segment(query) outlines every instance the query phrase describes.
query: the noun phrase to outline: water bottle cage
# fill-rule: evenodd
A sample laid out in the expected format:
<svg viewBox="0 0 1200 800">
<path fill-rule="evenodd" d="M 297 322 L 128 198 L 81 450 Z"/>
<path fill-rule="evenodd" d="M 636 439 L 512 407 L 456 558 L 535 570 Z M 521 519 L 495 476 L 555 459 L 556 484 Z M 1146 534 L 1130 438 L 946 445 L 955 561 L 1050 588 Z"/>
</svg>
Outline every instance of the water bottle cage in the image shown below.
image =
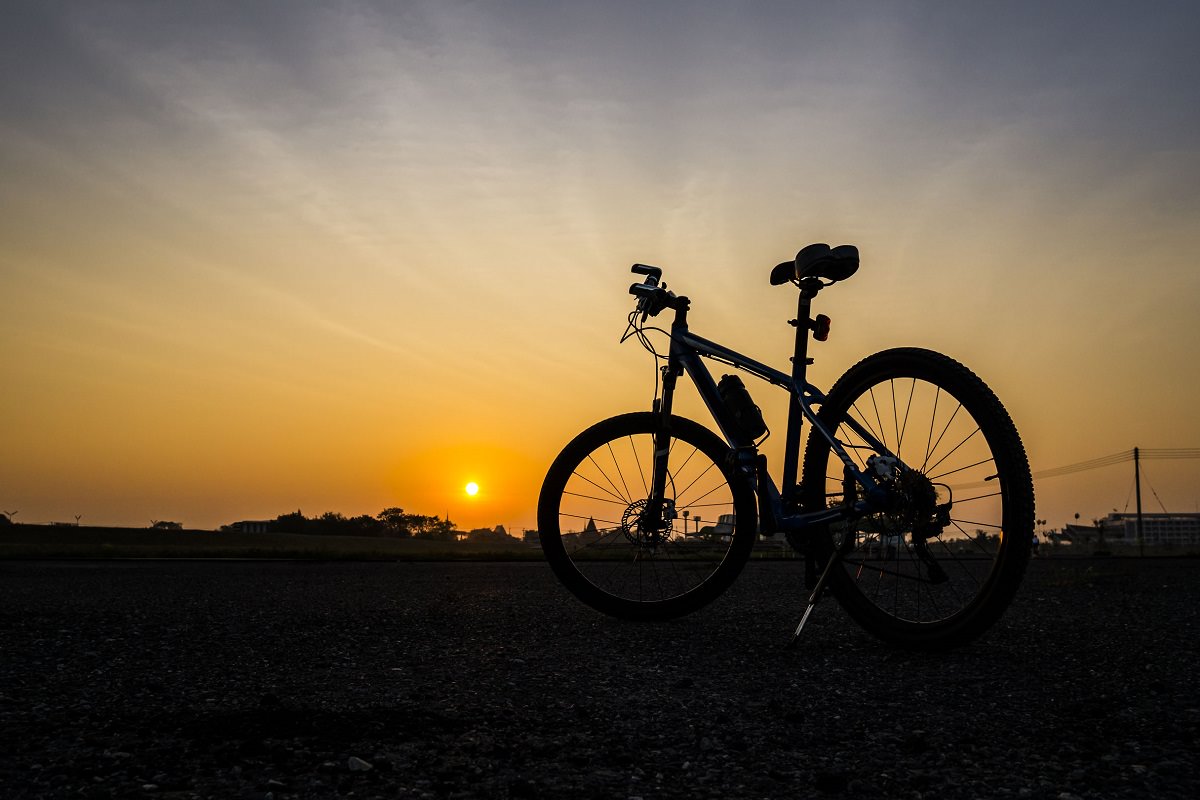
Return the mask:
<svg viewBox="0 0 1200 800">
<path fill-rule="evenodd" d="M 718 385 L 718 393 L 740 429 L 751 439 L 756 440 L 768 431 L 760 409 L 754 402 L 741 379 L 735 375 L 724 375 Z"/>
</svg>

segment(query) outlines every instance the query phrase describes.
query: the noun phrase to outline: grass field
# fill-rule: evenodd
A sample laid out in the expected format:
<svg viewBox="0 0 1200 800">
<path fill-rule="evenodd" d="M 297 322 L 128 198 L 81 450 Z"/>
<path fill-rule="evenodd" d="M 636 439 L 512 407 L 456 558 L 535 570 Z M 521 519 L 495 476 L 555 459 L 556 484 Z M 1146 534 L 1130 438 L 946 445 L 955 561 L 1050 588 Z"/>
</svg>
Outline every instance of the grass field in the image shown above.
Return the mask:
<svg viewBox="0 0 1200 800">
<path fill-rule="evenodd" d="M 26 525 L 17 524 L 0 528 L 0 558 L 14 559 L 65 558 L 284 558 L 334 560 L 541 560 L 540 547 L 521 544 L 481 544 L 378 537 L 212 531 L 164 531 L 147 529 Z"/>
</svg>

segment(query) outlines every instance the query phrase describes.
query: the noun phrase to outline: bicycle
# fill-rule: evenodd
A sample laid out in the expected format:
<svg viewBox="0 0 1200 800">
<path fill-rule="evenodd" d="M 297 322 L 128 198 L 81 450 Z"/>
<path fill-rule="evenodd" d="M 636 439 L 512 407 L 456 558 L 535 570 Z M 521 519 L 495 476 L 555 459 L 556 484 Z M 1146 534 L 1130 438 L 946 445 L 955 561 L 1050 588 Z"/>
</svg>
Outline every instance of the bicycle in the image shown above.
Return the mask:
<svg viewBox="0 0 1200 800">
<path fill-rule="evenodd" d="M 621 341 L 636 337 L 657 359 L 653 409 L 616 416 L 591 426 L 570 441 L 549 468 L 538 499 L 540 544 L 555 575 L 576 597 L 601 612 L 632 620 L 663 620 L 689 613 L 712 601 L 732 584 L 758 543 L 783 539 L 804 557 L 808 603 L 790 641 L 794 644 L 826 588 L 860 626 L 892 645 L 924 649 L 951 647 L 975 638 L 999 619 L 1014 597 L 1028 563 L 1034 523 L 1034 489 L 1024 446 L 1006 410 L 988 386 L 966 367 L 945 355 L 919 348 L 889 349 L 867 357 L 846 371 L 825 395 L 806 380 L 809 340 L 826 341 L 830 319 L 810 312 L 819 291 L 854 275 L 860 264 L 856 246 L 813 244 L 771 270 L 771 285 L 793 284 L 799 291 L 792 370 L 784 373 L 694 333 L 688 327 L 689 298 L 668 290 L 660 268 L 636 263 L 631 271 L 646 277 L 629 288 L 638 301 Z M 703 360 L 725 364 L 787 391 L 790 395 L 781 485 L 778 489 L 757 447 L 770 435 L 760 411 L 736 373 L 715 381 Z M 685 374 L 692 380 L 721 434 L 671 412 L 677 380 Z M 646 324 L 668 308 L 675 313 L 669 332 Z M 657 331 L 670 337 L 667 355 L 659 353 L 648 333 Z M 811 428 L 801 461 L 801 428 L 806 421 Z"/>
</svg>

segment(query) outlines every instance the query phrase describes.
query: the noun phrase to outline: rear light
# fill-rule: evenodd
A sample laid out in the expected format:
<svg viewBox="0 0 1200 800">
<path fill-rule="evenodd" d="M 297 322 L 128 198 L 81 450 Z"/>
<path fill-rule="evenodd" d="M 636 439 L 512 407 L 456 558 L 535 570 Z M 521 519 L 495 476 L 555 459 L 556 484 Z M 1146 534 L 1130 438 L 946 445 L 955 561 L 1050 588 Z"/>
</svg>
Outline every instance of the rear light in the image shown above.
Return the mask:
<svg viewBox="0 0 1200 800">
<path fill-rule="evenodd" d="M 823 314 L 819 314 L 813 321 L 812 327 L 814 334 L 814 339 L 824 342 L 829 338 L 830 326 L 831 321 L 829 317 Z"/>
</svg>

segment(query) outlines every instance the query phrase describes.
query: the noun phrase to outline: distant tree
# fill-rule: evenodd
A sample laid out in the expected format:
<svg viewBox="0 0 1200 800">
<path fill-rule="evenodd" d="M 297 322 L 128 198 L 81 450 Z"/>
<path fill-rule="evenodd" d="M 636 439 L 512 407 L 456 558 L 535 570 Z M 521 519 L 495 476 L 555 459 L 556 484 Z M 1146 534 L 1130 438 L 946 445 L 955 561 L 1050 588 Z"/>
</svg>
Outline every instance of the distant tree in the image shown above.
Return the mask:
<svg viewBox="0 0 1200 800">
<path fill-rule="evenodd" d="M 388 507 L 375 516 L 387 535 L 406 538 L 412 535 L 408 527 L 407 519 L 409 515 L 405 514 L 403 509 L 398 507 Z"/>
<path fill-rule="evenodd" d="M 383 526 L 381 522 L 375 518 L 365 514 L 351 518 L 347 521 L 351 532 L 355 535 L 369 535 L 376 536 L 383 533 Z"/>
<path fill-rule="evenodd" d="M 271 522 L 269 528 L 271 532 L 294 533 L 306 533 L 309 520 L 305 518 L 299 509 L 295 512 L 279 516 Z"/>
<path fill-rule="evenodd" d="M 411 537 L 431 539 L 452 539 L 453 523 L 435 516 L 405 513 L 403 509 L 398 507 L 391 507 L 383 510 L 375 517 L 386 535 L 406 538 Z"/>
<path fill-rule="evenodd" d="M 417 537 L 435 539 L 449 539 L 453 537 L 453 523 L 434 516 L 406 513 L 399 507 L 384 508 L 377 516 L 363 515 L 348 517 L 338 512 L 328 511 L 315 518 L 307 518 L 299 511 L 282 515 L 266 524 L 270 532 L 300 533 L 330 535 Z"/>
<path fill-rule="evenodd" d="M 413 537 L 438 540 L 451 540 L 453 536 L 454 525 L 448 518 L 443 520 L 435 516 L 430 516 L 413 514 L 405 515 L 408 529 Z"/>
<path fill-rule="evenodd" d="M 344 535 L 349 533 L 349 520 L 343 515 L 336 512 L 328 511 L 310 522 L 309 528 L 316 533 L 326 535 Z"/>
<path fill-rule="evenodd" d="M 466 540 L 473 543 L 510 544 L 515 544 L 518 540 L 508 534 L 502 525 L 498 525 L 493 529 L 485 528 L 475 529 L 466 534 Z"/>
</svg>

